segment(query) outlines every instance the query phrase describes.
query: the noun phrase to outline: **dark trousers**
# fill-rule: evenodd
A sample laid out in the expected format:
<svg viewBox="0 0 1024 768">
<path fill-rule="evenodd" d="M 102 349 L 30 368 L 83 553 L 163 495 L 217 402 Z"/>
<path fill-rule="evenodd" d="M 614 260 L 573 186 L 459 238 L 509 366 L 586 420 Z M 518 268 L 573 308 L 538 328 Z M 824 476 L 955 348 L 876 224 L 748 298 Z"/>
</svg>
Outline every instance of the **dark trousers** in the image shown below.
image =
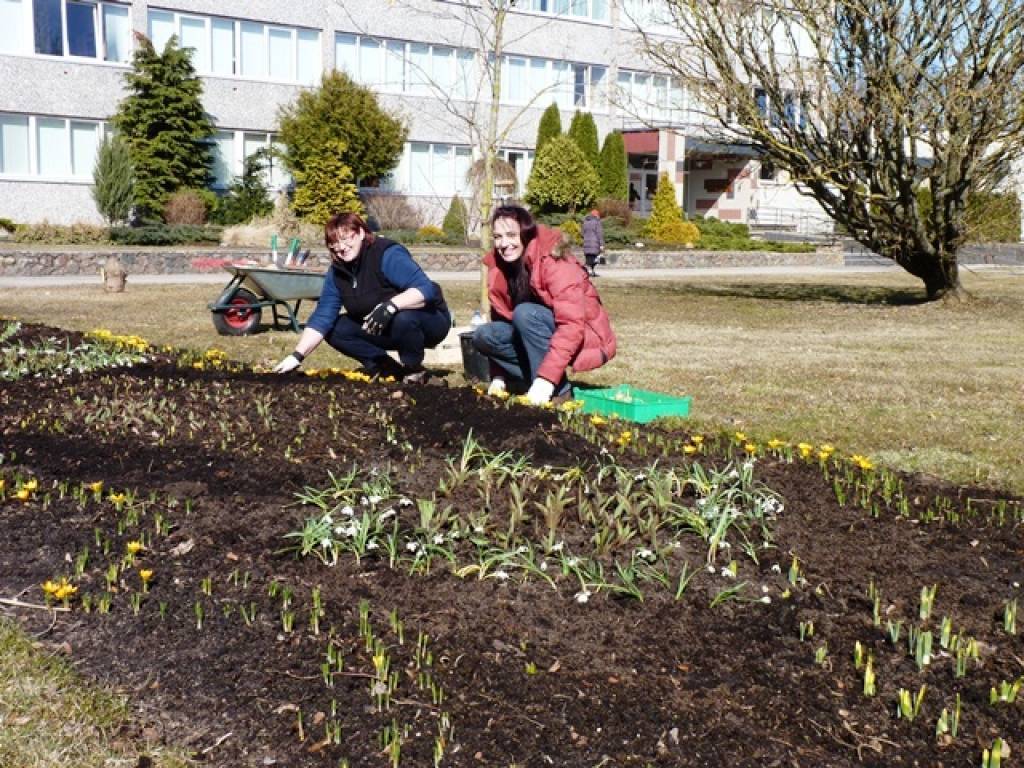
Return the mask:
<svg viewBox="0 0 1024 768">
<path fill-rule="evenodd" d="M 370 334 L 362 329 L 362 321 L 353 319 L 342 313 L 325 339 L 329 345 L 341 353 L 358 361 L 363 367 L 371 369 L 379 368 L 388 351 L 397 349 L 402 366 L 414 370 L 422 367 L 425 349 L 436 347 L 447 335 L 451 327 L 451 317 L 447 309 L 413 309 L 398 311 L 385 333 L 381 335 Z"/>
<path fill-rule="evenodd" d="M 585 260 L 588 271 L 593 272 L 599 260 L 599 253 L 584 253 Z"/>
<path fill-rule="evenodd" d="M 512 322 L 498 320 L 478 326 L 473 332 L 473 344 L 477 350 L 499 366 L 512 377 L 528 385 L 536 378 L 537 370 L 548 352 L 555 329 L 555 322 L 552 310 L 541 304 L 525 302 L 514 307 Z M 562 394 L 569 390 L 569 380 L 563 375 L 562 380 L 554 383 L 556 387 L 555 394 Z"/>
</svg>

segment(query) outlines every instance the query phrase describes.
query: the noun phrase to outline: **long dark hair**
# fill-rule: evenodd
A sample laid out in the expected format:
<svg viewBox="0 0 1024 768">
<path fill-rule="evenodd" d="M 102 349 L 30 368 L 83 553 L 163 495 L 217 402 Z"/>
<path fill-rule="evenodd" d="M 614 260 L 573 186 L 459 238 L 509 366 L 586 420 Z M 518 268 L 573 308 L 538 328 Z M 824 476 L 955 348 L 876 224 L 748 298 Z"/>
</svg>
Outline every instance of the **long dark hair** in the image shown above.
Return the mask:
<svg viewBox="0 0 1024 768">
<path fill-rule="evenodd" d="M 538 235 L 537 225 L 529 211 L 519 205 L 502 205 L 495 209 L 491 217 L 491 230 L 499 219 L 511 219 L 519 225 L 519 233 L 523 249 L 523 256 L 514 262 L 509 263 L 496 256 L 495 261 L 505 278 L 508 286 L 510 301 L 513 307 L 530 300 L 532 293 L 530 286 L 530 276 L 525 264 L 525 253 L 528 246 Z"/>
</svg>

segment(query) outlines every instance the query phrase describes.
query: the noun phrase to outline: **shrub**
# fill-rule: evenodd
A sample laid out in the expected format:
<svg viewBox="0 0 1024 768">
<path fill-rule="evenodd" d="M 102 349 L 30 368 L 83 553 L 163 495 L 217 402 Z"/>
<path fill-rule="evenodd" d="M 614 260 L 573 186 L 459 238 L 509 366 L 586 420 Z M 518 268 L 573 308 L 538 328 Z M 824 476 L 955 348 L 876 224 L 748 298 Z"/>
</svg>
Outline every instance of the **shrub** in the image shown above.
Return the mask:
<svg viewBox="0 0 1024 768">
<path fill-rule="evenodd" d="M 206 223 L 208 206 L 207 202 L 199 191 L 190 189 L 181 189 L 170 195 L 164 208 L 164 221 L 169 225 L 178 225 L 201 226 Z"/>
<path fill-rule="evenodd" d="M 298 216 L 316 224 L 324 224 L 332 215 L 342 212 L 363 213 L 363 207 L 352 179 L 352 171 L 343 161 L 345 145 L 337 140 L 332 140 L 327 143 L 324 154 L 308 157 L 304 169 L 295 173 L 296 191 L 291 205 Z"/>
<path fill-rule="evenodd" d="M 690 222 L 680 221 L 667 222 L 658 228 L 653 236 L 656 241 L 667 243 L 692 245 L 698 242 L 700 238 L 700 232 L 696 225 Z"/>
<path fill-rule="evenodd" d="M 115 227 L 110 230 L 110 241 L 120 244 L 138 246 L 155 246 L 197 244 L 220 244 L 222 231 L 220 227 L 181 225 L 174 226 L 162 225 L 150 225 L 138 227 Z"/>
<path fill-rule="evenodd" d="M 559 228 L 562 232 L 569 236 L 576 245 L 582 245 L 582 229 L 579 223 L 574 219 L 569 218 L 562 222 Z"/>
<path fill-rule="evenodd" d="M 685 229 L 678 226 L 684 223 L 682 215 L 676 201 L 674 188 L 667 173 L 664 172 L 660 175 L 652 206 L 652 212 L 645 229 L 645 235 L 659 242 L 678 243 L 696 242 L 699 237 L 699 232 L 695 226 L 691 224 Z"/>
<path fill-rule="evenodd" d="M 417 241 L 426 243 L 429 242 L 445 242 L 447 238 L 446 234 L 443 229 L 432 225 L 427 225 L 419 228 L 416 233 L 416 237 Z"/>
<path fill-rule="evenodd" d="M 451 201 L 443 222 L 442 227 L 449 240 L 458 243 L 464 243 L 466 239 L 468 230 L 468 212 L 463 200 L 456 194 Z"/>
<path fill-rule="evenodd" d="M 634 231 L 629 227 L 623 224 L 622 220 L 617 218 L 608 218 L 603 221 L 604 238 L 606 248 L 617 247 L 629 247 L 634 246 L 639 239 L 638 233 Z"/>
<path fill-rule="evenodd" d="M 1015 193 L 971 192 L 968 197 L 965 213 L 966 242 L 973 243 L 1000 242 L 1019 242 L 1021 235 L 1021 201 Z M 926 185 L 917 189 L 917 198 L 921 218 L 927 218 L 930 214 L 932 203 L 931 191 Z"/>
<path fill-rule="evenodd" d="M 411 204 L 405 196 L 388 194 L 366 195 L 366 207 L 368 214 L 377 220 L 381 230 L 417 230 L 422 224 L 422 217 L 418 209 Z"/>
<path fill-rule="evenodd" d="M 71 225 L 58 225 L 44 221 L 36 224 L 19 224 L 15 229 L 13 238 L 16 242 L 35 243 L 45 243 L 57 245 L 100 244 L 108 242 L 109 236 L 109 230 L 105 227 L 82 223 L 75 223 Z"/>
<path fill-rule="evenodd" d="M 596 198 L 599 181 L 597 174 L 575 142 L 567 136 L 558 136 L 547 142 L 537 157 L 532 169 L 525 198 L 530 205 L 542 210 L 567 210 L 571 212 L 588 204 Z"/>
<path fill-rule="evenodd" d="M 10 233 L 16 232 L 17 226 L 12 220 L 5 218 L 0 217 L 0 229 Z"/>
<path fill-rule="evenodd" d="M 93 185 L 91 192 L 99 213 L 112 225 L 128 221 L 132 211 L 134 188 L 134 173 L 128 147 L 117 135 L 104 139 L 98 150 L 93 173 Z"/>
<path fill-rule="evenodd" d="M 697 217 L 693 221 L 700 231 L 702 240 L 709 237 L 713 237 L 733 239 L 749 239 L 750 235 L 748 225 L 743 223 L 725 222 L 713 217 Z"/>
<path fill-rule="evenodd" d="M 605 197 L 598 200 L 595 205 L 606 225 L 609 218 L 619 218 L 623 224 L 628 226 L 632 220 L 633 213 L 629 205 L 625 200 L 609 197 Z"/>
</svg>

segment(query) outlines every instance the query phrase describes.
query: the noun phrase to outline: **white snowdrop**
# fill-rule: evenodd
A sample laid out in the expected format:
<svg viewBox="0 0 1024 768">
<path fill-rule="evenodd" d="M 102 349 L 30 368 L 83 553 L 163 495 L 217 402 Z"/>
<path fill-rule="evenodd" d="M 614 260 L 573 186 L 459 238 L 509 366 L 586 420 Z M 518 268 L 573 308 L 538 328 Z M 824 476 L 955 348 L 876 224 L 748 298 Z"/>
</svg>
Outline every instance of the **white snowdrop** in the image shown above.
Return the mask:
<svg viewBox="0 0 1024 768">
<path fill-rule="evenodd" d="M 580 604 L 584 604 L 587 603 L 592 593 L 585 589 L 575 594 L 575 601 Z"/>
</svg>

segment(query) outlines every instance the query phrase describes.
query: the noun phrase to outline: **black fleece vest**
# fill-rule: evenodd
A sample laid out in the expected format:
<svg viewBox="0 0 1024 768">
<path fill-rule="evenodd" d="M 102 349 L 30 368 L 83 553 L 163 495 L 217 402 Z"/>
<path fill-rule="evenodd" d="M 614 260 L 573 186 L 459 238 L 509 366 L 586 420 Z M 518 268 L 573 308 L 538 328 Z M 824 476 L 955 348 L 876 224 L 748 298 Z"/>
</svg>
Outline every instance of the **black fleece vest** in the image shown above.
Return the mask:
<svg viewBox="0 0 1024 768">
<path fill-rule="evenodd" d="M 382 261 L 383 253 L 396 242 L 376 236 L 372 244 L 364 245 L 359 256 L 353 263 L 340 266 L 336 265 L 331 272 L 347 315 L 356 319 L 363 319 L 380 303 L 396 296 L 400 291 L 387 280 L 382 271 Z"/>
<path fill-rule="evenodd" d="M 347 315 L 355 319 L 362 320 L 380 303 L 391 299 L 402 291 L 388 280 L 382 270 L 383 253 L 396 242 L 376 236 L 372 244 L 364 244 L 359 256 L 352 264 L 334 265 L 332 274 L 344 308 Z M 428 308 L 441 309 L 446 307 L 440 286 L 432 281 L 438 299 L 427 304 Z"/>
</svg>

